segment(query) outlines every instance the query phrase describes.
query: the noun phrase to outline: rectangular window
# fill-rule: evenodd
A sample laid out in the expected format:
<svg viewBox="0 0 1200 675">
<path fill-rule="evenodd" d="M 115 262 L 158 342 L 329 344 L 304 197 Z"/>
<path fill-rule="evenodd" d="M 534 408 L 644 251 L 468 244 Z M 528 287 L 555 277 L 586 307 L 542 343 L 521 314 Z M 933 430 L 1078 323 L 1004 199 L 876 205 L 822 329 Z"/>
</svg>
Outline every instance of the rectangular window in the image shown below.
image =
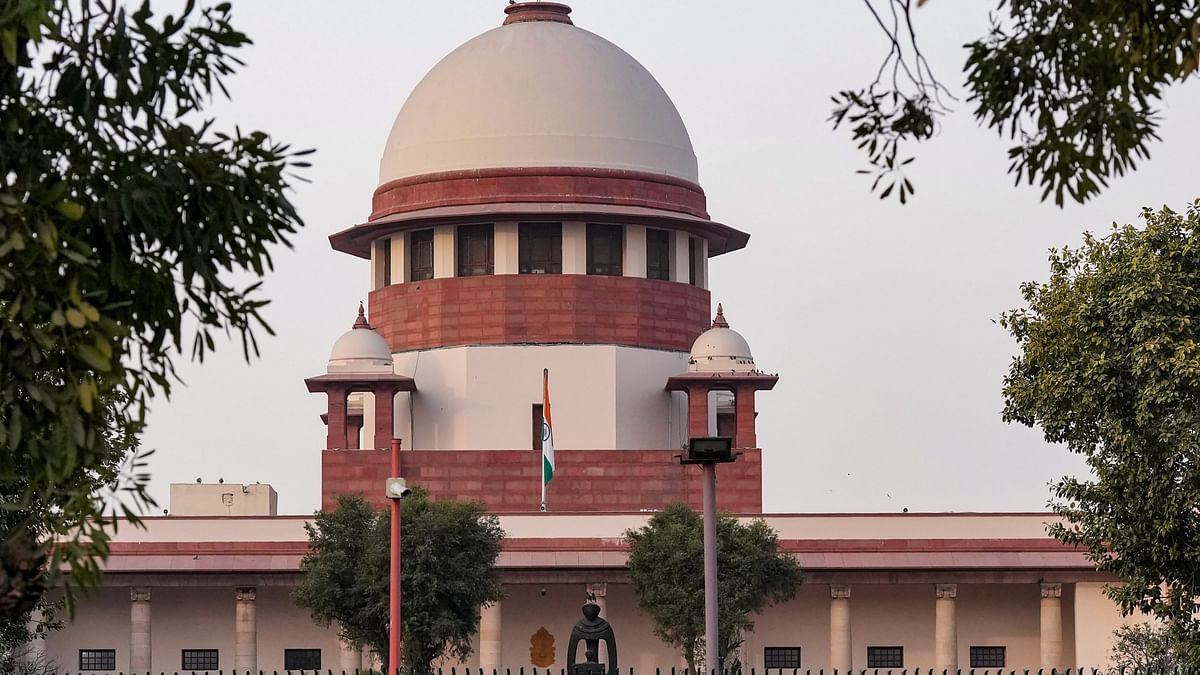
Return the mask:
<svg viewBox="0 0 1200 675">
<path fill-rule="evenodd" d="M 79 670 L 84 671 L 116 670 L 116 649 L 79 649 Z"/>
<path fill-rule="evenodd" d="M 432 229 L 413 231 L 409 236 L 409 253 L 410 281 L 420 281 L 432 279 L 434 275 L 434 233 Z"/>
<path fill-rule="evenodd" d="M 518 232 L 519 236 L 519 274 L 562 274 L 562 227 L 560 223 L 520 223 Z"/>
<path fill-rule="evenodd" d="M 664 230 L 647 228 L 646 233 L 646 277 L 651 279 L 670 280 L 670 233 Z"/>
<path fill-rule="evenodd" d="M 1006 665 L 1006 646 L 971 646 L 969 650 L 970 664 L 970 668 L 1004 668 Z"/>
<path fill-rule="evenodd" d="M 867 649 L 867 668 L 903 668 L 903 646 L 869 646 Z"/>
<path fill-rule="evenodd" d="M 284 670 L 317 670 L 321 669 L 321 649 L 284 649 Z"/>
<path fill-rule="evenodd" d="M 623 272 L 623 228 L 619 225 L 588 224 L 586 238 L 587 273 L 591 275 L 600 275 L 621 276 Z"/>
<path fill-rule="evenodd" d="M 766 647 L 764 650 L 764 658 L 763 663 L 765 668 L 799 668 L 801 664 L 801 647 Z"/>
<path fill-rule="evenodd" d="M 457 276 L 491 275 L 494 271 L 494 229 L 492 224 L 459 226 L 457 236 Z"/>
<path fill-rule="evenodd" d="M 534 451 L 541 451 L 543 448 L 543 404 L 532 404 L 532 443 Z"/>
<path fill-rule="evenodd" d="M 689 236 L 688 240 L 689 246 L 688 258 L 689 260 L 689 283 L 694 286 L 697 285 L 698 278 L 697 257 L 697 243 L 695 238 Z"/>
<path fill-rule="evenodd" d="M 216 649 L 182 649 L 181 670 L 219 670 L 219 651 Z"/>
<path fill-rule="evenodd" d="M 392 242 L 391 238 L 386 238 L 382 240 L 382 254 L 381 256 L 383 269 L 382 272 L 382 284 L 384 287 L 392 285 Z"/>
</svg>

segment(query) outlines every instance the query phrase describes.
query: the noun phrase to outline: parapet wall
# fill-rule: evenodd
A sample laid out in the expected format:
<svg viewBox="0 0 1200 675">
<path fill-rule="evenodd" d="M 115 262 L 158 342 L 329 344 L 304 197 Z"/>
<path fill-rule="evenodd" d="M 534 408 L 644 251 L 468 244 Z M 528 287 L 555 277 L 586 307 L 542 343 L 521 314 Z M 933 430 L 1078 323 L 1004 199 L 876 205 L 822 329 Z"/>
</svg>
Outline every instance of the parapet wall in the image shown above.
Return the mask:
<svg viewBox="0 0 1200 675">
<path fill-rule="evenodd" d="M 556 472 L 546 495 L 551 512 L 608 512 L 656 509 L 679 499 L 701 509 L 701 471 L 699 467 L 679 465 L 676 450 L 560 450 L 556 450 Z M 540 499 L 540 453 L 533 450 L 501 450 L 497 451 L 403 451 L 402 474 L 410 484 L 423 486 L 434 497 L 481 500 L 492 513 L 537 512 Z M 338 494 L 360 493 L 377 506 L 384 505 L 383 484 L 390 471 L 390 452 L 378 450 L 325 450 L 322 456 L 322 508 L 332 507 Z M 735 463 L 718 465 L 718 508 L 730 512 L 748 514 L 762 513 L 761 470 L 761 449 L 748 449 Z"/>
</svg>

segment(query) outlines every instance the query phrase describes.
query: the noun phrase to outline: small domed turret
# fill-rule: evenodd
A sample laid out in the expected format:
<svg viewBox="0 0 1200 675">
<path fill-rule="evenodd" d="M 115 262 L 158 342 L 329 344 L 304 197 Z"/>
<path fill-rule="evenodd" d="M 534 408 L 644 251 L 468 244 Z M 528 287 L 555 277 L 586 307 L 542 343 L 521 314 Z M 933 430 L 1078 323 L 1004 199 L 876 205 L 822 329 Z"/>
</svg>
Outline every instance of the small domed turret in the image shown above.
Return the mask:
<svg viewBox="0 0 1200 675">
<path fill-rule="evenodd" d="M 748 343 L 739 333 L 731 329 L 723 314 L 723 308 L 719 303 L 717 313 L 711 328 L 700 335 L 693 344 L 689 360 L 689 372 L 731 372 L 746 373 L 755 372 L 754 360 Z"/>
<path fill-rule="evenodd" d="M 393 372 L 393 360 L 391 350 L 385 339 L 376 332 L 366 320 L 364 308 L 360 302 L 357 318 L 351 329 L 340 337 L 333 346 L 327 368 L 328 373 L 369 372 Z"/>
</svg>

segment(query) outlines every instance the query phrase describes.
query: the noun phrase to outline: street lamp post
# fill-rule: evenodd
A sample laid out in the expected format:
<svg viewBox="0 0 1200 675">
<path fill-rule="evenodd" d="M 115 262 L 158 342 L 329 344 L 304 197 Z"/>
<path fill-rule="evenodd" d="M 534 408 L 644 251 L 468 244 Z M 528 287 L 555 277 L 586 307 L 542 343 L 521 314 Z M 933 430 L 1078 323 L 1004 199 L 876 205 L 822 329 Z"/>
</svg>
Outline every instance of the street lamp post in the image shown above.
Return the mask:
<svg viewBox="0 0 1200 675">
<path fill-rule="evenodd" d="M 705 661 L 707 673 L 714 674 L 720 665 L 719 644 L 719 624 L 716 513 L 716 464 L 735 461 L 735 455 L 732 449 L 732 439 L 727 437 L 692 437 L 680 458 L 682 464 L 700 464 L 703 471 L 703 536 L 705 615 Z"/>
<path fill-rule="evenodd" d="M 385 495 L 390 501 L 390 555 L 389 640 L 388 669 L 397 673 L 400 661 L 401 629 L 401 518 L 400 500 L 410 493 L 404 478 L 398 477 L 401 472 L 400 461 L 401 439 L 393 439 L 391 445 L 391 477 L 385 481 Z"/>
</svg>

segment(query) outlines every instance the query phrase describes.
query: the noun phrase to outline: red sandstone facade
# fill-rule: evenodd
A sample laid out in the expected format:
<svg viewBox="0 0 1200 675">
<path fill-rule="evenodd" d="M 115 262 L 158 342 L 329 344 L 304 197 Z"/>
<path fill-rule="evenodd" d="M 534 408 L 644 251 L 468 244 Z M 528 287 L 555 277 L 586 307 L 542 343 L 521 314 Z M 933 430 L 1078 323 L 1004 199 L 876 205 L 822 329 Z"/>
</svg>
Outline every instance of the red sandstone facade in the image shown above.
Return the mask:
<svg viewBox="0 0 1200 675">
<path fill-rule="evenodd" d="M 700 509 L 701 473 L 699 467 L 679 465 L 679 450 L 556 450 L 556 474 L 547 489 L 547 500 L 554 512 L 633 512 L 658 509 L 673 501 L 684 501 Z M 495 513 L 535 512 L 539 509 L 541 453 L 523 449 L 498 451 L 402 451 L 400 468 L 407 480 L 428 490 L 432 497 L 479 500 Z M 323 508 L 331 508 L 338 494 L 361 494 L 381 508 L 384 502 L 381 487 L 391 467 L 388 451 L 325 450 L 322 455 L 322 482 Z M 726 511 L 745 514 L 762 513 L 761 472 L 761 450 L 748 448 L 736 462 L 718 467 L 719 484 L 718 507 Z"/>
<path fill-rule="evenodd" d="M 570 275 L 561 274 L 454 277 L 391 285 L 372 291 L 369 296 L 370 314 L 377 330 L 395 351 L 477 344 L 556 343 L 589 344 L 611 344 L 686 352 L 710 321 L 710 293 L 705 289 L 681 283 L 629 277 Z"/>
</svg>

